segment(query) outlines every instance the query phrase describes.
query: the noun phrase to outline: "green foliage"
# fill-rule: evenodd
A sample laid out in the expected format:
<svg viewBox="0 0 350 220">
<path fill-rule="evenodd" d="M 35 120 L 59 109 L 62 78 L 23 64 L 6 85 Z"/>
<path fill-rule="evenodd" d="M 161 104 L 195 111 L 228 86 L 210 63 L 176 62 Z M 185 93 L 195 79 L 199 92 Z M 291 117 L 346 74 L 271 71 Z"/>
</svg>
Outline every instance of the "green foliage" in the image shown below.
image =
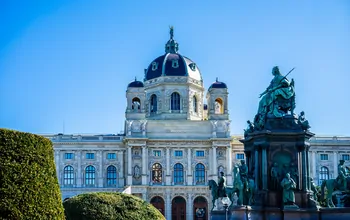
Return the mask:
<svg viewBox="0 0 350 220">
<path fill-rule="evenodd" d="M 94 220 L 96 219 L 103 220 L 165 220 L 164 216 L 154 207 L 150 204 L 137 197 L 131 195 L 119 193 L 103 192 L 96 193 L 91 193 L 81 194 L 64 201 L 63 205 L 65 209 L 66 220 Z"/>
<path fill-rule="evenodd" d="M 0 219 L 11 219 L 18 220 L 31 219 L 45 220 L 43 219 L 58 220 L 64 219 L 64 213 L 59 186 L 56 174 L 53 149 L 51 141 L 43 137 L 37 135 L 4 129 L 0 129 Z"/>
</svg>

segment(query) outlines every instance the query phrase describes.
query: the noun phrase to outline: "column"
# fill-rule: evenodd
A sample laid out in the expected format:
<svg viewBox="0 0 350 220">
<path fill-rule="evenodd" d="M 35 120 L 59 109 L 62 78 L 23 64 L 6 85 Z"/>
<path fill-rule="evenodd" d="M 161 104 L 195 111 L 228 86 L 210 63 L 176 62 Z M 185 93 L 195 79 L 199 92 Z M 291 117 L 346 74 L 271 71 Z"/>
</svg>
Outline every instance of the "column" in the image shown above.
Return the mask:
<svg viewBox="0 0 350 220">
<path fill-rule="evenodd" d="M 263 146 L 262 153 L 262 180 L 263 190 L 267 190 L 267 161 L 266 146 Z"/>
<path fill-rule="evenodd" d="M 171 181 L 170 166 L 170 149 L 168 146 L 166 149 L 166 169 L 165 184 L 167 185 L 171 185 Z"/>
<path fill-rule="evenodd" d="M 103 175 L 104 177 L 103 172 L 104 174 L 103 170 L 104 172 L 103 167 L 103 151 L 98 151 L 99 155 L 98 153 L 99 167 L 99 175 L 97 175 L 99 178 L 97 182 L 98 182 L 98 187 L 101 187 L 102 189 L 103 185 L 103 179 L 104 181 Z"/>
<path fill-rule="evenodd" d="M 316 183 L 317 179 L 317 175 L 316 168 L 317 170 L 316 159 L 316 152 L 314 151 L 311 152 L 312 160 L 312 176 L 315 183 Z"/>
<path fill-rule="evenodd" d="M 333 154 L 334 164 L 334 175 L 332 178 L 331 176 L 329 177 L 330 179 L 333 178 L 333 179 L 337 178 L 338 174 L 338 152 L 334 152 Z"/>
<path fill-rule="evenodd" d="M 82 155 L 81 157 L 82 153 L 80 150 L 77 153 L 76 157 L 77 163 L 77 178 L 76 176 L 77 182 L 77 187 L 82 187 L 82 180 L 83 178 L 81 170 L 82 166 L 81 168 Z"/>
<path fill-rule="evenodd" d="M 146 161 L 147 157 L 147 146 L 142 146 L 142 185 L 146 185 L 147 183 L 147 165 Z"/>
<path fill-rule="evenodd" d="M 191 155 L 191 148 L 188 148 L 187 151 L 187 165 L 188 163 L 187 168 L 187 184 L 190 185 L 194 185 L 193 183 L 194 175 L 192 174 L 192 170 Z"/>
<path fill-rule="evenodd" d="M 258 189 L 259 189 L 259 181 L 258 183 L 259 170 L 260 166 L 259 168 L 259 155 L 258 148 L 256 148 L 255 151 L 255 167 L 254 171 L 255 183 L 255 188 Z"/>
<path fill-rule="evenodd" d="M 216 150 L 217 146 L 213 146 L 212 148 L 213 162 L 213 176 L 217 176 L 218 175 L 217 172 L 217 161 Z"/>
<path fill-rule="evenodd" d="M 172 216 L 171 215 L 172 209 L 171 204 L 172 206 L 171 201 L 171 199 L 170 190 L 168 190 L 166 191 L 165 206 L 165 215 L 166 219 L 169 219 L 170 220 Z"/>
<path fill-rule="evenodd" d="M 117 151 L 118 159 L 120 166 L 120 168 L 118 178 L 118 183 L 117 187 L 123 187 L 124 185 L 124 164 L 123 151 Z"/>
<path fill-rule="evenodd" d="M 306 168 L 307 170 L 306 165 L 307 167 L 306 160 L 306 154 L 305 147 L 302 151 L 302 191 L 304 191 L 304 193 L 307 189 L 307 177 Z"/>
<path fill-rule="evenodd" d="M 306 155 L 306 164 L 307 180 L 307 190 L 310 190 L 311 189 L 310 178 L 311 177 L 310 172 L 310 165 L 309 150 L 309 146 L 307 146 Z"/>
<path fill-rule="evenodd" d="M 132 147 L 130 146 L 128 146 L 128 160 L 127 162 L 128 166 L 127 181 L 127 185 L 132 185 Z"/>
<path fill-rule="evenodd" d="M 193 194 L 189 193 L 187 195 L 186 211 L 187 218 L 185 219 L 192 220 L 193 220 L 193 208 L 192 195 Z"/>
</svg>

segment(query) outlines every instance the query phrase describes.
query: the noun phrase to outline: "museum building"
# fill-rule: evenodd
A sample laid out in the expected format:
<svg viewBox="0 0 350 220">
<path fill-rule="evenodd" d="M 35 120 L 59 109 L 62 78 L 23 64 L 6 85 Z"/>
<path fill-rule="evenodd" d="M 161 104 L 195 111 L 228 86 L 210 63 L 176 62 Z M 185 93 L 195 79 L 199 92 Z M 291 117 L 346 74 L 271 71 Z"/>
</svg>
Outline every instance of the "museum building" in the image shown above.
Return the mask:
<svg viewBox="0 0 350 220">
<path fill-rule="evenodd" d="M 206 90 L 203 86 L 203 79 L 198 65 L 189 58 L 178 53 L 179 46 L 173 37 L 173 29 L 170 30 L 170 38 L 165 45 L 165 53 L 152 61 L 144 73 L 144 78 L 143 82 L 135 80 L 127 86 L 126 95 L 125 128 L 123 134 L 70 135 L 66 134 L 43 135 L 53 141 L 54 147 L 56 168 L 63 198 L 65 199 L 81 193 L 105 191 L 113 192 L 117 191 L 136 195 L 157 207 L 167 219 L 210 219 L 210 211 L 212 207 L 211 194 L 208 188 L 208 180 L 212 179 L 217 182 L 220 170 L 225 173 L 228 187 L 233 184 L 232 167 L 245 157 L 243 145 L 239 140 L 244 136 L 231 136 L 229 128 L 230 124 L 228 105 L 228 89 L 225 83 L 217 80 Z M 344 159 L 349 167 L 350 143 L 350 137 L 324 137 L 316 136 L 311 139 L 310 157 L 311 176 L 319 183 L 323 180 L 337 177 L 337 166 L 340 159 Z"/>
</svg>

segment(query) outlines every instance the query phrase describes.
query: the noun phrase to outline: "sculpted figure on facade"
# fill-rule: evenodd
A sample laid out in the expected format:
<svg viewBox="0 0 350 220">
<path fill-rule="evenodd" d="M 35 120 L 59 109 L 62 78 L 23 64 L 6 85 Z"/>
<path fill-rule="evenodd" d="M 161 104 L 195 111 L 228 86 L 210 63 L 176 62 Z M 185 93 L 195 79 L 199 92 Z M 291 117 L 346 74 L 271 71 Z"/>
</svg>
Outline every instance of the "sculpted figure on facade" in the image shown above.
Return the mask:
<svg viewBox="0 0 350 220">
<path fill-rule="evenodd" d="M 271 189 L 273 190 L 277 190 L 279 185 L 279 174 L 278 163 L 277 165 L 276 161 L 271 169 L 270 176 L 271 174 Z"/>
<path fill-rule="evenodd" d="M 136 178 L 137 179 L 141 177 L 140 167 L 137 165 L 135 166 L 134 167 L 134 176 L 133 174 L 134 178 Z"/>
<path fill-rule="evenodd" d="M 295 205 L 295 196 L 294 191 L 296 188 L 296 184 L 294 180 L 291 177 L 289 173 L 287 173 L 285 177 L 282 181 L 281 184 L 283 191 L 283 204 L 286 206 L 291 205 Z"/>
</svg>

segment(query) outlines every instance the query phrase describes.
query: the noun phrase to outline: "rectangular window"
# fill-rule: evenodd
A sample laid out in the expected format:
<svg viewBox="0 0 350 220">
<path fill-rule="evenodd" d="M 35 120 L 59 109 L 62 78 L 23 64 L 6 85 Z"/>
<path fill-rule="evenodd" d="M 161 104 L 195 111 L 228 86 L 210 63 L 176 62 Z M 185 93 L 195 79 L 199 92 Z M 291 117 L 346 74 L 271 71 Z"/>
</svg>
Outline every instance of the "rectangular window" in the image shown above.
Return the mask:
<svg viewBox="0 0 350 220">
<path fill-rule="evenodd" d="M 153 153 L 154 156 L 159 157 L 161 156 L 161 151 L 159 150 L 154 150 Z"/>
<path fill-rule="evenodd" d="M 204 151 L 196 151 L 196 157 L 204 157 Z"/>
<path fill-rule="evenodd" d="M 243 160 L 244 158 L 244 154 L 242 153 L 237 153 L 236 155 L 236 159 L 238 159 Z"/>
<path fill-rule="evenodd" d="M 108 153 L 107 155 L 107 159 L 116 159 L 116 154 L 114 153 Z"/>
<path fill-rule="evenodd" d="M 94 159 L 94 153 L 86 153 L 86 159 Z"/>
<path fill-rule="evenodd" d="M 348 154 L 343 154 L 342 157 L 342 159 L 346 161 L 346 160 L 350 160 L 350 155 Z"/>
<path fill-rule="evenodd" d="M 65 159 L 74 159 L 74 154 L 72 153 L 65 153 Z"/>
<path fill-rule="evenodd" d="M 175 157 L 182 157 L 183 155 L 183 151 L 180 151 L 176 150 L 175 153 Z"/>
<path fill-rule="evenodd" d="M 320 154 L 320 159 L 323 160 L 328 160 L 328 154 Z"/>
</svg>

